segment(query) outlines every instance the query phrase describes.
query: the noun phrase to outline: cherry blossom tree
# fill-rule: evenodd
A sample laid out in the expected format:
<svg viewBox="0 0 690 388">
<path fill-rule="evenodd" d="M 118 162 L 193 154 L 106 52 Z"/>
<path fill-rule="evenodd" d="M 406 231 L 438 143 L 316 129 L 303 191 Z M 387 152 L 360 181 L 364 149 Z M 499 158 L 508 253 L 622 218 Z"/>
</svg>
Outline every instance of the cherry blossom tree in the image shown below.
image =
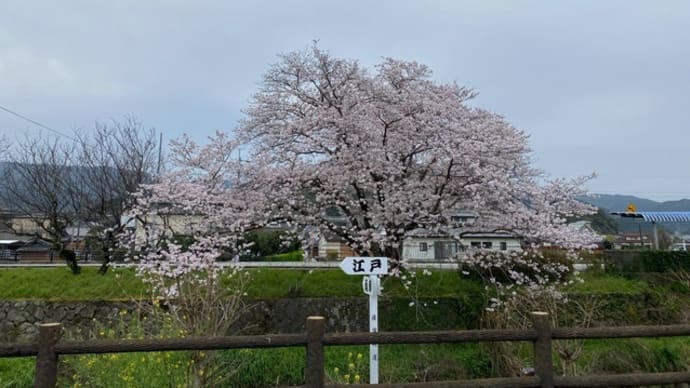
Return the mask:
<svg viewBox="0 0 690 388">
<path fill-rule="evenodd" d="M 253 152 L 250 162 L 253 189 L 265 195 L 268 215 L 300 224 L 318 225 L 341 237 L 359 254 L 387 256 L 397 261 L 401 258 L 402 242 L 410 231 L 421 228 L 452 234 L 454 229 L 447 216 L 450 211 L 461 209 L 475 212 L 479 216 L 472 229 L 485 231 L 502 230 L 510 231 L 535 244 L 549 243 L 569 248 L 580 247 L 587 238 L 567 228 L 564 217 L 593 212 L 592 208 L 576 200 L 576 196 L 584 193 L 581 185 L 587 178 L 546 180 L 542 172 L 531 166 L 528 136 L 508 123 L 501 115 L 468 104 L 476 93 L 467 87 L 433 81 L 430 69 L 416 62 L 385 59 L 372 71 L 363 67 L 356 61 L 337 58 L 315 46 L 307 50 L 282 55 L 264 76 L 260 90 L 255 93 L 236 134 Z"/>
<path fill-rule="evenodd" d="M 133 249 L 131 258 L 137 263 L 136 271 L 150 286 L 153 298 L 165 300 L 174 324 L 184 335 L 225 336 L 230 327 L 244 310 L 243 297 L 248 282 L 247 273 L 234 265 L 223 265 L 218 260 L 221 255 L 239 256 L 244 248 L 242 240 L 244 233 L 258 217 L 254 214 L 254 194 L 243 190 L 244 184 L 238 179 L 239 165 L 232 155 L 238 143 L 222 133 L 218 133 L 205 145 L 201 146 L 186 136 L 171 143 L 170 150 L 172 168 L 155 183 L 142 185 L 140 190 L 134 195 L 134 204 L 129 214 L 137 220 L 137 228 L 122 236 L 121 243 Z M 219 365 L 213 352 L 193 352 L 191 362 L 193 373 L 193 387 L 217 386 L 212 370 Z M 183 242 L 177 238 L 184 234 Z"/>
</svg>

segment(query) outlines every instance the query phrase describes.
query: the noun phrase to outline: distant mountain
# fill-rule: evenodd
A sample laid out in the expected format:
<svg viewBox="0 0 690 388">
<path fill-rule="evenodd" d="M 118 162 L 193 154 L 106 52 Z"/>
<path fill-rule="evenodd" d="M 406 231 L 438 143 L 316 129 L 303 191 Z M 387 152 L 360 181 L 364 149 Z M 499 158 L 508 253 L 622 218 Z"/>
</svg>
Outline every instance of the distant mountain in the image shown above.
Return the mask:
<svg viewBox="0 0 690 388">
<path fill-rule="evenodd" d="M 669 201 L 663 202 L 654 210 L 661 211 L 690 211 L 690 199 L 682 199 L 675 201 Z"/>
<path fill-rule="evenodd" d="M 633 203 L 639 211 L 655 211 L 662 203 L 651 200 L 629 195 L 618 195 L 594 194 L 593 195 L 580 198 L 582 201 L 606 210 L 610 212 L 625 211 L 629 203 Z"/>
</svg>

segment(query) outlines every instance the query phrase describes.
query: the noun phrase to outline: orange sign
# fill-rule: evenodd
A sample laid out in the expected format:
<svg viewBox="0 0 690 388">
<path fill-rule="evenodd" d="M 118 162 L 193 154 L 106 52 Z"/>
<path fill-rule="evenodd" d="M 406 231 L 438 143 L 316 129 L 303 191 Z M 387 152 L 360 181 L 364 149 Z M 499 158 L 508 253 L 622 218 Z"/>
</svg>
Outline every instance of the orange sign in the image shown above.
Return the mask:
<svg viewBox="0 0 690 388">
<path fill-rule="evenodd" d="M 633 203 L 629 203 L 627 207 L 627 212 L 631 213 L 635 213 L 637 211 L 636 207 Z"/>
</svg>

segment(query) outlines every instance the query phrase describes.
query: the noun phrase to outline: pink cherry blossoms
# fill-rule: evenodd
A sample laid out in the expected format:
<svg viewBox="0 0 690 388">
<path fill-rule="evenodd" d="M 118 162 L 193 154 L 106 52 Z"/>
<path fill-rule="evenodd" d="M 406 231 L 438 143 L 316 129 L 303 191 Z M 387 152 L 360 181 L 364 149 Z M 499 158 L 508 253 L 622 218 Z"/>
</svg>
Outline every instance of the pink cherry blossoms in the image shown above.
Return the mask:
<svg viewBox="0 0 690 388">
<path fill-rule="evenodd" d="M 472 90 L 453 84 L 433 82 L 430 69 L 418 63 L 386 59 L 371 72 L 354 61 L 335 58 L 315 47 L 307 51 L 285 54 L 265 75 L 261 89 L 254 97 L 237 132 L 239 139 L 252 147 L 251 163 L 254 190 L 263 192 L 269 205 L 267 210 L 273 217 L 292 220 L 301 225 L 318 225 L 342 238 L 358 253 L 364 255 L 383 255 L 399 260 L 403 241 L 410 231 L 421 228 L 450 234 L 452 227 L 444 216 L 445 212 L 460 209 L 476 212 L 478 218 L 472 229 L 487 231 L 501 230 L 513 232 L 531 243 L 576 248 L 591 240 L 591 236 L 568 229 L 564 221 L 567 216 L 591 213 L 594 209 L 574 199 L 585 192 L 580 188 L 585 179 L 545 181 L 541 172 L 531 167 L 527 135 L 513 127 L 500 115 L 466 104 L 475 95 Z"/>
<path fill-rule="evenodd" d="M 279 62 L 269 68 L 233 136 L 219 132 L 203 147 L 186 137 L 172 144 L 173 169 L 156 184 L 142 187 L 134 212 L 145 227 L 129 240 L 142 251 L 146 270 L 176 275 L 204 267 L 213 269 L 220 254 L 236 257 L 243 251 L 242 232 L 276 219 L 300 228 L 315 226 L 341 238 L 359 255 L 389 256 L 393 261 L 400 261 L 403 242 L 411 231 L 423 229 L 451 236 L 458 231 L 446 215 L 459 209 L 477 214 L 477 220 L 464 231 L 508 231 L 535 246 L 555 246 L 571 249 L 582 248 L 593 240 L 590 234 L 566 227 L 566 217 L 592 213 L 594 209 L 576 200 L 577 196 L 585 193 L 581 186 L 589 177 L 548 180 L 531 165 L 527 134 L 511 126 L 501 115 L 467 104 L 476 94 L 469 88 L 434 81 L 426 65 L 386 58 L 374 70 L 363 68 L 356 61 L 336 58 L 314 46 L 309 50 L 281 55 Z M 508 275 L 519 283 L 522 278 L 511 268 L 536 266 L 515 255 L 476 255 L 472 253 L 463 256 L 465 261 L 479 267 L 505 266 Z M 187 234 L 194 239 L 186 248 L 171 239 L 174 225 L 166 225 L 167 213 L 186 216 Z M 529 283 L 544 283 L 552 274 L 561 271 L 560 264 L 550 264 L 532 271 L 538 275 Z M 236 157 L 239 145 L 250 154 L 244 161 Z"/>
</svg>

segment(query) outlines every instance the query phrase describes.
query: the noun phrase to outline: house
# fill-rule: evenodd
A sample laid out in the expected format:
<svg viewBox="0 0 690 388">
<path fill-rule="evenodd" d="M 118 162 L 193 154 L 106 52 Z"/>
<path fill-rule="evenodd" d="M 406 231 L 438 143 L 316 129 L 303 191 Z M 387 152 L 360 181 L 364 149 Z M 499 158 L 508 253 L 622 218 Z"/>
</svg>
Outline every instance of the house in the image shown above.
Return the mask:
<svg viewBox="0 0 690 388">
<path fill-rule="evenodd" d="M 129 228 L 134 230 L 136 241 L 145 241 L 149 238 L 158 238 L 161 236 L 171 237 L 179 235 L 191 236 L 200 231 L 206 231 L 212 229 L 214 225 L 210 225 L 205 222 L 204 217 L 200 215 L 187 214 L 181 211 L 168 211 L 155 214 L 148 214 L 139 219 L 132 220 L 128 218 L 123 217 Z"/>
<path fill-rule="evenodd" d="M 471 249 L 494 251 L 515 251 L 521 249 L 521 239 L 516 235 L 507 231 L 467 231 L 468 227 L 474 225 L 479 215 L 473 211 L 456 209 L 444 213 L 441 218 L 444 224 L 450 226 L 441 232 L 421 228 L 408 232 L 403 244 L 402 255 L 402 260 L 447 260 L 451 259 L 461 252 Z"/>
<path fill-rule="evenodd" d="M 46 232 L 44 228 L 47 224 L 47 220 L 43 221 L 43 227 L 36 217 L 32 217 L 25 215 L 7 213 L 3 213 L 4 223 L 11 233 L 18 235 L 31 236 L 41 236 L 45 237 Z"/>
<path fill-rule="evenodd" d="M 402 244 L 402 260 L 448 260 L 454 257 L 460 252 L 470 249 L 476 249 L 496 251 L 513 251 L 521 249 L 521 241 L 519 237 L 507 231 L 479 232 L 470 232 L 465 229 L 474 224 L 478 216 L 477 212 L 466 210 L 452 210 L 444 213 L 435 221 L 445 227 L 443 232 L 423 228 L 419 228 L 408 232 Z M 339 259 L 355 255 L 344 239 L 329 230 L 320 232 L 317 258 Z M 339 225 L 345 225 L 347 221 L 337 220 L 332 222 Z"/>
<path fill-rule="evenodd" d="M 450 233 L 436 233 L 421 229 L 410 232 L 403 243 L 402 259 L 407 261 L 444 260 L 451 259 L 461 252 L 471 249 L 475 249 L 491 251 L 516 251 L 521 250 L 520 238 L 512 233 L 506 231 L 486 232 L 462 232 L 458 230 L 450 231 Z"/>
<path fill-rule="evenodd" d="M 53 250 L 51 244 L 39 238 L 34 238 L 20 248 L 16 249 L 16 252 L 19 258 L 22 263 L 52 263 L 57 257 L 56 253 Z"/>
<path fill-rule="evenodd" d="M 649 235 L 638 233 L 625 233 L 615 237 L 613 243 L 613 249 L 652 249 L 653 245 L 653 242 Z"/>
<path fill-rule="evenodd" d="M 318 257 L 330 260 L 342 259 L 342 258 L 355 255 L 351 247 L 347 246 L 346 240 L 330 231 L 326 230 L 327 231 L 321 231 L 318 243 Z"/>
<path fill-rule="evenodd" d="M 521 239 L 516 235 L 510 232 L 504 231 L 497 231 L 493 232 L 475 232 L 465 233 L 461 235 L 461 240 L 463 244 L 472 248 L 496 251 L 517 251 L 521 250 Z"/>
<path fill-rule="evenodd" d="M 18 261 L 18 256 L 16 250 L 24 245 L 25 241 L 16 238 L 16 236 L 7 236 L 3 233 L 0 237 L 0 260 L 11 260 Z"/>
<path fill-rule="evenodd" d="M 299 234 L 299 238 L 301 242 L 305 260 L 316 259 L 319 255 L 319 245 L 321 241 L 321 234 L 318 227 L 311 225 L 306 225 Z M 325 244 L 323 249 L 326 249 Z"/>
<path fill-rule="evenodd" d="M 34 236 L 20 235 L 15 233 L 6 222 L 1 224 L 0 225 L 0 260 L 8 260 L 17 261 L 19 258 L 17 252 L 18 249 L 25 245 L 27 241 L 31 240 Z"/>
<path fill-rule="evenodd" d="M 447 234 L 435 233 L 422 228 L 408 232 L 407 236 L 403 242 L 402 257 L 403 260 L 448 260 L 462 250 L 458 240 Z"/>
</svg>

